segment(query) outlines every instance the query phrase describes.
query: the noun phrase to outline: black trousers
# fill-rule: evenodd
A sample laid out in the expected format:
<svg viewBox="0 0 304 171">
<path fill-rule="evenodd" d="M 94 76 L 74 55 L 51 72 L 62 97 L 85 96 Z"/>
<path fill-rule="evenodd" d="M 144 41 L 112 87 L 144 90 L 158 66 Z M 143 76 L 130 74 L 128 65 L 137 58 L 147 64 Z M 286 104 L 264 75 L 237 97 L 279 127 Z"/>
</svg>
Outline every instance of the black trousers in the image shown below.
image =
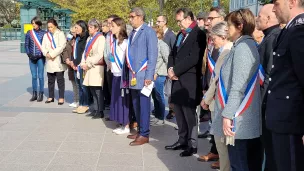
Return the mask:
<svg viewBox="0 0 304 171">
<path fill-rule="evenodd" d="M 93 97 L 93 110 L 98 112 L 102 112 L 104 109 L 104 99 L 103 90 L 101 86 L 100 87 L 98 86 L 90 86 L 88 87 Z"/>
<path fill-rule="evenodd" d="M 182 106 L 175 104 L 174 105 L 174 110 L 177 123 L 178 127 L 179 143 L 188 145 L 188 146 L 193 148 L 197 148 L 197 141 L 198 135 L 197 120 L 196 109 L 194 106 L 193 108 L 186 106 Z"/>
<path fill-rule="evenodd" d="M 272 132 L 273 151 L 276 165 L 277 171 L 304 171 L 304 158 L 303 160 L 304 152 L 304 147 L 302 137 L 303 135 L 280 134 Z"/>
<path fill-rule="evenodd" d="M 65 88 L 64 72 L 56 72 L 54 73 L 47 73 L 48 79 L 48 86 L 49 94 L 49 98 L 53 98 L 55 97 L 54 93 L 55 87 L 55 82 L 57 78 L 57 82 L 59 91 L 59 98 L 64 98 Z"/>
<path fill-rule="evenodd" d="M 273 153 L 273 149 L 272 134 L 266 127 L 265 114 L 265 106 L 266 108 L 265 103 L 262 107 L 262 137 L 261 135 L 262 148 L 264 149 L 265 155 L 265 167 L 264 171 L 277 171 L 277 170 Z"/>
<path fill-rule="evenodd" d="M 229 145 L 228 146 L 228 150 L 231 167 L 231 171 L 261 171 L 262 169 L 262 165 L 261 160 L 254 150 L 251 149 L 255 144 L 260 143 L 260 138 L 257 138 L 253 139 L 236 139 L 235 142 L 235 146 Z"/>
<path fill-rule="evenodd" d="M 106 67 L 103 68 L 105 68 L 104 73 L 105 73 L 104 76 L 105 76 L 104 81 L 103 91 L 105 100 L 105 105 L 110 105 L 111 101 L 112 84 L 113 75 L 110 69 L 108 72 Z"/>
</svg>

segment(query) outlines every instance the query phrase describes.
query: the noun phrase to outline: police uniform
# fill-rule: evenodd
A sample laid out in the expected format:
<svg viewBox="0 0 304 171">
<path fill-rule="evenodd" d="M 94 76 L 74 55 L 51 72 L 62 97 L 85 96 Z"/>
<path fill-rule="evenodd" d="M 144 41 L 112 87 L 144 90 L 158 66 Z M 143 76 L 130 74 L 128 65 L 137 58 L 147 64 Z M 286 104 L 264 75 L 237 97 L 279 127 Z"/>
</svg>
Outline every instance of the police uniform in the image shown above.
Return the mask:
<svg viewBox="0 0 304 171">
<path fill-rule="evenodd" d="M 304 134 L 304 13 L 297 16 L 287 24 L 285 28 L 281 31 L 273 50 L 273 63 L 271 72 L 269 78 L 269 85 L 266 98 L 267 102 L 266 107 L 266 126 L 271 131 L 273 143 L 273 150 L 275 162 L 277 166 L 277 171 L 304 171 L 304 162 L 303 158 L 304 154 L 304 147 L 302 137 Z"/>
</svg>

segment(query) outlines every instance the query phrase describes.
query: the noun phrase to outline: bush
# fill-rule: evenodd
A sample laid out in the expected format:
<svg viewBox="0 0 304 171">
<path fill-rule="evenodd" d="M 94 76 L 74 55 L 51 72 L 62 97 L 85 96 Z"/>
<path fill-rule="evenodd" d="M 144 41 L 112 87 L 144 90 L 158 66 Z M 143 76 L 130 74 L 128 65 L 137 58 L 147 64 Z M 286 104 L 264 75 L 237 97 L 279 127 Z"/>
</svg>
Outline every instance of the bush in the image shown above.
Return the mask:
<svg viewBox="0 0 304 171">
<path fill-rule="evenodd" d="M 5 24 L 3 27 L 4 29 L 11 28 L 12 28 L 10 24 Z"/>
</svg>

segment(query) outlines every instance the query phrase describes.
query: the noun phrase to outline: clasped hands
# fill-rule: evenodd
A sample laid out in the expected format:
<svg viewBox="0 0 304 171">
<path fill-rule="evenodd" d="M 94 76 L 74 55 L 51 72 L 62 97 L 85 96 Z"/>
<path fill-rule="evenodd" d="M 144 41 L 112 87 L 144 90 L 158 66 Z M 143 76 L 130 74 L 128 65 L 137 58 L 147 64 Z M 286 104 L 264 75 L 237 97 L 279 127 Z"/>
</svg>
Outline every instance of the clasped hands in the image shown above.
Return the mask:
<svg viewBox="0 0 304 171">
<path fill-rule="evenodd" d="M 171 66 L 168 70 L 168 75 L 169 79 L 174 80 L 178 80 L 178 78 L 179 77 L 175 76 L 175 74 L 172 67 Z"/>
<path fill-rule="evenodd" d="M 47 58 L 53 61 L 56 59 L 54 58 L 52 58 L 48 52 L 46 55 L 46 59 Z"/>
</svg>

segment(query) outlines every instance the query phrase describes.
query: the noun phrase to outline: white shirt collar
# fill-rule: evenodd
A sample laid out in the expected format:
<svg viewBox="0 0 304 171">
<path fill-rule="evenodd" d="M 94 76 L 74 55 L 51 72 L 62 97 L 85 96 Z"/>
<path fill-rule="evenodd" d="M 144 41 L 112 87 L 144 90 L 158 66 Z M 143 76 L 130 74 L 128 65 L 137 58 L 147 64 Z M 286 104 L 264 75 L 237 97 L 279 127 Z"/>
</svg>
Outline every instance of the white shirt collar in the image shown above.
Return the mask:
<svg viewBox="0 0 304 171">
<path fill-rule="evenodd" d="M 167 27 L 164 31 L 164 34 L 166 34 L 168 30 L 168 29 Z"/>
<path fill-rule="evenodd" d="M 298 16 L 302 14 L 304 14 L 304 13 L 301 13 L 299 14 L 289 21 L 285 27 L 287 30 L 289 26 L 294 19 Z"/>
<path fill-rule="evenodd" d="M 134 30 L 137 32 L 141 29 L 141 28 L 143 25 L 143 24 Z"/>
</svg>

